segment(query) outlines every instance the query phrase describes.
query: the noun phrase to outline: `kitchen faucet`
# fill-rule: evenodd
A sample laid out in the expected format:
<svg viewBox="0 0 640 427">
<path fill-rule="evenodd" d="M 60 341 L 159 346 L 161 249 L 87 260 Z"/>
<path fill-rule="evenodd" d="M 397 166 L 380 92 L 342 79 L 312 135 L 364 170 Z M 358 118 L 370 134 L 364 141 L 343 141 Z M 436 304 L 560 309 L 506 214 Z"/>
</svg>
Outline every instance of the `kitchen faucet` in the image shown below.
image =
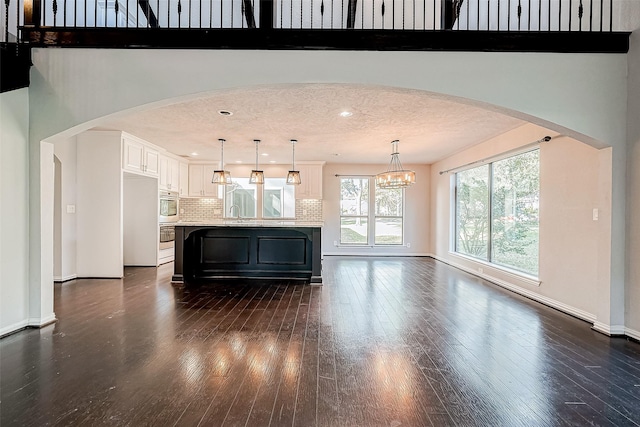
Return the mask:
<svg viewBox="0 0 640 427">
<path fill-rule="evenodd" d="M 229 216 L 233 218 L 232 214 L 233 208 L 236 208 L 236 214 L 235 218 L 238 219 L 240 218 L 239 213 L 240 215 L 240 210 L 238 205 L 236 203 L 229 208 Z"/>
</svg>

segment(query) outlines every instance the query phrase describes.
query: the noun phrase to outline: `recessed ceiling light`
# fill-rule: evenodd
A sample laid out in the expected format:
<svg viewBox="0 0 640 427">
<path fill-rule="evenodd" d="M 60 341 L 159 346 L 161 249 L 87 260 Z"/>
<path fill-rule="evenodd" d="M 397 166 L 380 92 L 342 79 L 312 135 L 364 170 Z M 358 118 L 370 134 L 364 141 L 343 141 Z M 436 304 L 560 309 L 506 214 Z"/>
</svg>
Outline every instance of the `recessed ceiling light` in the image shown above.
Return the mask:
<svg viewBox="0 0 640 427">
<path fill-rule="evenodd" d="M 234 162 L 238 163 L 242 163 L 242 161 L 241 160 L 237 160 Z"/>
<path fill-rule="evenodd" d="M 272 163 L 276 163 L 276 160 L 271 160 L 268 162 Z"/>
<path fill-rule="evenodd" d="M 269 156 L 269 154 L 267 153 L 263 153 L 260 155 L 265 156 Z"/>
<path fill-rule="evenodd" d="M 200 154 L 196 152 L 193 152 L 189 154 L 192 156 L 197 156 Z"/>
<path fill-rule="evenodd" d="M 352 116 L 353 113 L 348 111 L 342 111 L 340 114 L 341 117 L 348 117 Z"/>
<path fill-rule="evenodd" d="M 217 112 L 221 115 L 225 116 L 229 116 L 233 115 L 233 112 L 226 110 L 220 110 Z"/>
</svg>

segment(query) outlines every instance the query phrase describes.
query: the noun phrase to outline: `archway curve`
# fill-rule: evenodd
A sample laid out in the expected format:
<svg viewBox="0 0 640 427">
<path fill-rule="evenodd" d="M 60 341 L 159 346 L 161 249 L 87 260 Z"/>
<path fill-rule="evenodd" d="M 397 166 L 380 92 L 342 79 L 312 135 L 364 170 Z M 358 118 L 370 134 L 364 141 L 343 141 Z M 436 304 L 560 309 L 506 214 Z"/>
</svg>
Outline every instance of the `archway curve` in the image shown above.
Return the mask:
<svg viewBox="0 0 640 427">
<path fill-rule="evenodd" d="M 593 146 L 619 146 L 626 143 L 624 120 L 626 108 L 626 55 L 571 54 L 567 55 L 511 53 L 423 52 L 274 51 L 229 50 L 205 51 L 105 50 L 49 50 L 36 50 L 33 56 L 32 83 L 30 88 L 31 142 L 47 140 L 63 131 L 67 136 L 82 130 L 78 125 L 94 126 L 95 120 L 132 109 L 154 107 L 224 90 L 272 85 L 316 83 L 368 85 L 418 90 L 460 98 L 464 102 L 477 102 L 485 108 L 498 108 L 537 124 L 575 136 Z"/>
</svg>

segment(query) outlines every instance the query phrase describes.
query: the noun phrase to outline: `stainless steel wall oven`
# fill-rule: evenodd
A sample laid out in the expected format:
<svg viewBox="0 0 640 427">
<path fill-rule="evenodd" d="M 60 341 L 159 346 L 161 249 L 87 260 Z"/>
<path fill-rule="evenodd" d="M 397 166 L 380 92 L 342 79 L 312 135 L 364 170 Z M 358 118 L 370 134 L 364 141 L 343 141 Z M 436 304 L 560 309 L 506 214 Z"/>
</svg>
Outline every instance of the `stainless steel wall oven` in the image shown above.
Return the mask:
<svg viewBox="0 0 640 427">
<path fill-rule="evenodd" d="M 175 226 L 172 224 L 160 224 L 159 235 L 159 250 L 174 248 L 175 242 Z"/>
<path fill-rule="evenodd" d="M 177 192 L 160 191 L 159 196 L 159 222 L 162 223 L 173 222 L 177 222 L 179 219 L 178 202 L 179 198 Z"/>
</svg>

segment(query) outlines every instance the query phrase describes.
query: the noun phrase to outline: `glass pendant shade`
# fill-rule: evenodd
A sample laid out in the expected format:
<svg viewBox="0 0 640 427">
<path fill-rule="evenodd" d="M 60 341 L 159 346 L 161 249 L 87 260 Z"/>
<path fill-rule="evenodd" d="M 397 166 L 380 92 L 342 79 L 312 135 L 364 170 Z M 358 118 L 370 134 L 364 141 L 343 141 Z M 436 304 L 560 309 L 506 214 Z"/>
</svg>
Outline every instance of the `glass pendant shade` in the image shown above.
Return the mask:
<svg viewBox="0 0 640 427">
<path fill-rule="evenodd" d="M 291 140 L 292 148 L 292 169 L 288 172 L 286 180 L 286 184 L 291 185 L 297 185 L 301 184 L 301 179 L 299 170 L 295 170 L 295 145 L 298 141 L 293 139 Z"/>
<path fill-rule="evenodd" d="M 254 184 L 264 184 L 264 173 L 263 171 L 258 169 L 258 146 L 260 142 L 260 140 L 254 140 L 254 142 L 256 146 L 256 165 L 254 170 L 252 170 L 249 181 L 249 183 Z"/>
<path fill-rule="evenodd" d="M 259 170 L 252 170 L 249 181 L 249 183 L 254 184 L 264 184 L 264 175 L 263 171 Z"/>
<path fill-rule="evenodd" d="M 222 185 L 227 185 L 232 183 L 231 176 L 229 171 L 224 170 L 224 145 L 225 139 L 219 139 L 221 146 L 221 170 L 215 170 L 212 179 L 212 183 Z"/>
<path fill-rule="evenodd" d="M 400 162 L 398 148 L 399 141 L 395 139 L 392 143 L 392 157 L 387 171 L 376 175 L 375 180 L 376 186 L 379 188 L 399 188 L 406 187 L 414 183 L 415 183 L 415 172 L 411 170 L 405 170 Z"/>
<path fill-rule="evenodd" d="M 232 183 L 230 173 L 229 171 L 221 170 L 215 170 L 213 175 L 212 182 L 213 184 L 227 185 Z"/>
<path fill-rule="evenodd" d="M 290 185 L 297 185 L 301 184 L 300 172 L 295 170 L 292 170 L 288 172 L 287 176 L 286 183 Z"/>
</svg>

